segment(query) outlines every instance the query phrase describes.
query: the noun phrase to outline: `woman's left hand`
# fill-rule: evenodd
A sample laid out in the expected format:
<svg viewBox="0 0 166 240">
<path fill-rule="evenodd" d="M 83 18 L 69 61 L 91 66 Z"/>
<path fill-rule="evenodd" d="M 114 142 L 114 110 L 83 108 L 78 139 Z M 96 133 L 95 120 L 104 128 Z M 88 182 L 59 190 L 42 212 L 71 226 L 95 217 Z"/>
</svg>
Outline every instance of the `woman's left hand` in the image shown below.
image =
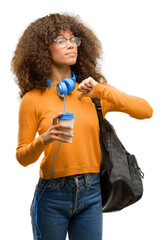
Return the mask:
<svg viewBox="0 0 166 240">
<path fill-rule="evenodd" d="M 83 80 L 79 85 L 77 89 L 78 91 L 83 92 L 79 95 L 79 99 L 83 97 L 90 97 L 92 94 L 92 92 L 97 83 L 92 77 L 88 77 L 88 78 Z"/>
</svg>

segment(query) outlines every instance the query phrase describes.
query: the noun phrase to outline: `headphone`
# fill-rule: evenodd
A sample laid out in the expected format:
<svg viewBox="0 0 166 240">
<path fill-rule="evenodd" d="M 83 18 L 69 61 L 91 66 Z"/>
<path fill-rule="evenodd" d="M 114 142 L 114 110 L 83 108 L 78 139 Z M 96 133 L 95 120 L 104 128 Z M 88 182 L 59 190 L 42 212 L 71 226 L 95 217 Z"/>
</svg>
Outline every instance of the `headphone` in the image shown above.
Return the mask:
<svg viewBox="0 0 166 240">
<path fill-rule="evenodd" d="M 72 78 L 66 78 L 61 82 L 56 85 L 57 87 L 57 92 L 58 96 L 63 97 L 67 95 L 67 94 L 72 92 L 75 88 L 76 78 L 78 77 L 74 74 L 75 73 L 71 71 L 72 75 Z M 47 79 L 48 84 L 48 88 L 49 87 L 53 86 L 51 84 L 51 80 L 49 79 Z"/>
</svg>

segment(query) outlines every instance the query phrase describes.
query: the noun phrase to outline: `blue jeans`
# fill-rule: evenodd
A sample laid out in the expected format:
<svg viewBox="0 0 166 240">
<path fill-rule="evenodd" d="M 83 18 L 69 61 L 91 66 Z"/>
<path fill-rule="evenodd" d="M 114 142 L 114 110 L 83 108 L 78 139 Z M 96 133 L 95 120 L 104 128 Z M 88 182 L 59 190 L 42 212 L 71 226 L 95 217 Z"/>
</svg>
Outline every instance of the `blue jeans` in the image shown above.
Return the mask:
<svg viewBox="0 0 166 240">
<path fill-rule="evenodd" d="M 42 179 L 40 178 L 35 191 L 36 195 L 33 199 L 31 207 L 31 213 L 32 225 L 34 230 L 34 240 L 42 239 L 43 240 L 65 240 L 68 231 L 69 240 L 102 240 L 103 217 L 102 212 L 102 203 L 100 185 L 100 177 L 99 173 L 89 173 L 87 174 L 76 175 L 60 178 L 52 179 L 44 192 L 38 204 L 37 215 L 37 225 L 35 218 L 36 206 L 36 202 L 40 197 L 42 191 L 49 180 Z M 39 230 L 41 233 L 41 238 L 38 236 L 36 236 L 36 232 L 39 236 Z"/>
</svg>

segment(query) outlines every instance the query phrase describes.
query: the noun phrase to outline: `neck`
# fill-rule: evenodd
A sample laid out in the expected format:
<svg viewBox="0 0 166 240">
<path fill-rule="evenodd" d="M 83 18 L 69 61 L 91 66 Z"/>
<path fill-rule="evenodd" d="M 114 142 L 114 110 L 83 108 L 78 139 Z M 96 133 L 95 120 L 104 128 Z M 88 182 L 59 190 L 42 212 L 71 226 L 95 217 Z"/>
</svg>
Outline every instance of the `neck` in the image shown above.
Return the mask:
<svg viewBox="0 0 166 240">
<path fill-rule="evenodd" d="M 70 66 L 59 67 L 53 66 L 51 73 L 49 77 L 49 78 L 53 84 L 56 84 L 62 81 L 64 81 L 62 80 L 66 78 L 70 78 L 72 77 L 71 70 Z"/>
</svg>

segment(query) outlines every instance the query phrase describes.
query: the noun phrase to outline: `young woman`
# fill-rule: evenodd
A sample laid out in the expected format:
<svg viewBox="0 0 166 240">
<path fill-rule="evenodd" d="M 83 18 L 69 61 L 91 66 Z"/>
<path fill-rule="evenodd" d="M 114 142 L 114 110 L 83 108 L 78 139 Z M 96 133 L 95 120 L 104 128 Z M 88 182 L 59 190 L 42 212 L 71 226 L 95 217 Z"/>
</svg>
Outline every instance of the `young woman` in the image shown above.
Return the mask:
<svg viewBox="0 0 166 240">
<path fill-rule="evenodd" d="M 40 167 L 40 177 L 35 192 L 31 207 L 31 214 L 34 239 L 51 240 L 65 240 L 67 232 L 70 240 L 102 240 L 102 205 L 100 187 L 100 174 L 101 152 L 99 140 L 99 125 L 96 110 L 90 98 L 97 97 L 101 99 L 103 117 L 107 112 L 114 111 L 124 112 L 135 118 L 140 119 L 150 118 L 152 115 L 152 109 L 148 102 L 143 99 L 133 96 L 127 94 L 106 83 L 106 80 L 100 71 L 97 62 L 101 55 L 101 46 L 100 42 L 91 30 L 83 24 L 79 18 L 71 16 L 67 14 L 51 14 L 35 21 L 26 29 L 19 41 L 12 60 L 12 70 L 16 76 L 16 80 L 20 89 L 20 97 L 22 98 L 19 113 L 19 121 L 18 144 L 16 155 L 18 161 L 21 165 L 26 166 L 33 163 L 38 160 L 42 152 L 45 152 Z M 62 112 L 69 112 L 74 113 L 75 117 L 74 121 L 73 134 L 65 131 L 73 128 L 68 125 L 64 124 L 59 124 L 58 118 L 62 116 Z M 60 95 L 58 89 L 59 84 L 66 78 L 68 79 L 66 85 L 74 84 L 74 89 L 65 96 L 66 93 Z M 67 136 L 72 138 L 72 144 L 64 138 Z M 35 138 L 37 131 L 39 136 Z"/>
</svg>

